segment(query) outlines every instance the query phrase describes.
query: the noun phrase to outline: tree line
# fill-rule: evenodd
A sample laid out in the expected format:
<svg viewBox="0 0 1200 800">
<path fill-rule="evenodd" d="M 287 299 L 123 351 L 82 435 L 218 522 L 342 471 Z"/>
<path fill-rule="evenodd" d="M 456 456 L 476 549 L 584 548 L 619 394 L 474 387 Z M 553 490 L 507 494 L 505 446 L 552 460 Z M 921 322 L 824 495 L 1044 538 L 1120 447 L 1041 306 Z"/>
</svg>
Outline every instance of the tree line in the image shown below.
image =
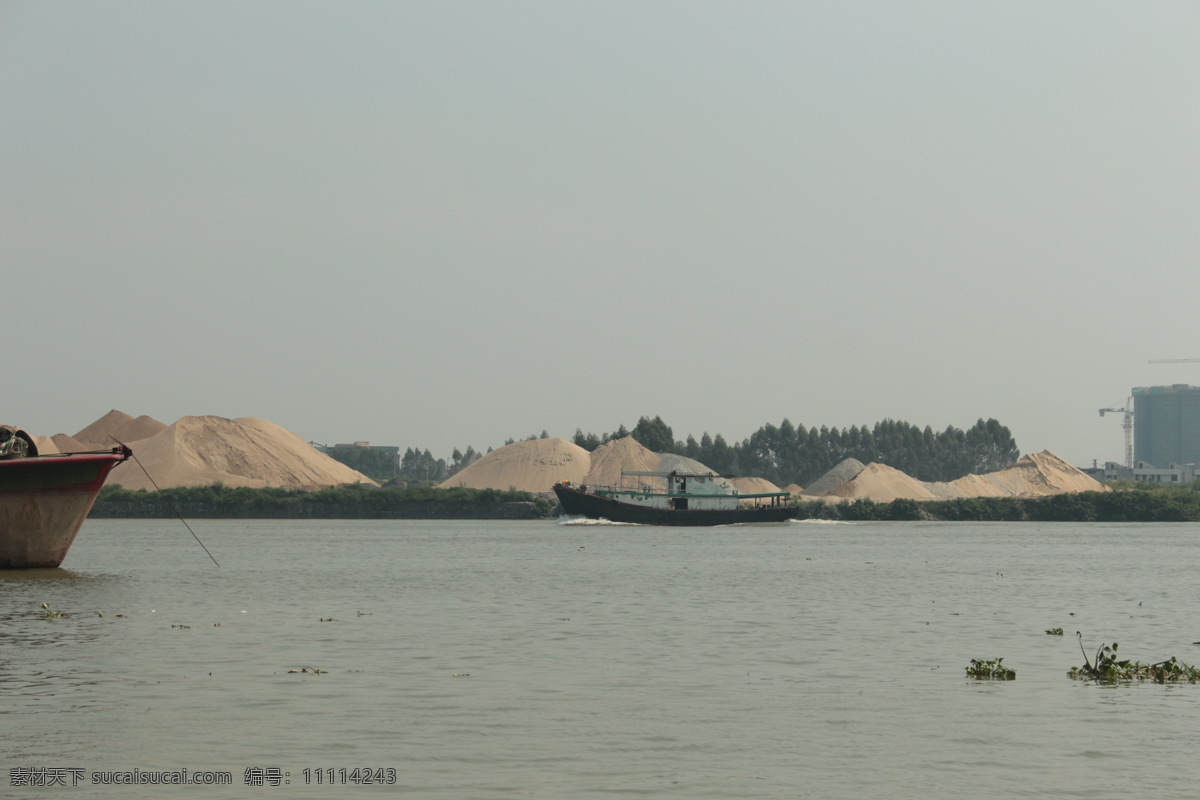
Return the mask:
<svg viewBox="0 0 1200 800">
<path fill-rule="evenodd" d="M 591 451 L 610 440 L 630 436 L 652 451 L 682 455 L 697 460 L 719 473 L 761 477 L 781 486 L 810 484 L 846 458 L 886 464 L 922 481 L 950 481 L 971 473 L 981 474 L 1008 468 L 1018 460 L 1020 453 L 1009 429 L 994 419 L 981 420 L 965 431 L 951 425 L 938 433 L 928 426 L 921 428 L 902 421 L 887 419 L 869 428 L 864 425 L 844 429 L 795 425 L 785 418 L 780 425 L 766 424 L 742 441 L 729 444 L 720 433 L 712 437 L 706 431 L 699 440 L 689 434 L 684 441 L 675 441 L 671 428 L 659 417 L 642 417 L 631 431 L 622 426 L 615 432 L 601 436 L 576 430 L 574 443 Z"/>
<path fill-rule="evenodd" d="M 478 452 L 469 444 L 464 452 L 455 447 L 449 460 L 434 457 L 429 449 L 421 450 L 409 447 L 400 458 L 394 475 L 406 481 L 418 483 L 441 483 L 494 450 L 489 446 L 485 452 Z M 544 430 L 540 435 L 530 435 L 525 439 L 549 438 L 549 433 Z M 504 445 L 512 444 L 516 439 L 510 438 L 505 441 Z M 376 474 L 365 472 L 369 477 L 378 478 Z M 329 453 L 336 458 L 337 454 Z"/>
<path fill-rule="evenodd" d="M 1001 497 L 958 498 L 943 500 L 898 499 L 888 502 L 876 502 L 866 498 L 844 503 L 833 504 L 818 500 L 798 503 L 798 518 L 850 521 L 986 521 L 1009 522 L 1030 521 L 1053 522 L 1200 522 L 1200 481 L 1190 486 L 1161 488 L 1141 483 L 1134 488 L 1131 480 L 1128 485 L 1109 492 L 1068 493 L 1031 498 Z"/>
<path fill-rule="evenodd" d="M 409 447 L 400 459 L 398 467 L 398 476 L 409 481 L 437 483 L 443 481 L 476 461 L 485 454 L 476 451 L 472 446 L 468 446 L 465 452 L 455 448 L 450 460 L 435 458 L 428 449 L 422 451 Z M 490 447 L 487 452 L 492 452 Z"/>
</svg>

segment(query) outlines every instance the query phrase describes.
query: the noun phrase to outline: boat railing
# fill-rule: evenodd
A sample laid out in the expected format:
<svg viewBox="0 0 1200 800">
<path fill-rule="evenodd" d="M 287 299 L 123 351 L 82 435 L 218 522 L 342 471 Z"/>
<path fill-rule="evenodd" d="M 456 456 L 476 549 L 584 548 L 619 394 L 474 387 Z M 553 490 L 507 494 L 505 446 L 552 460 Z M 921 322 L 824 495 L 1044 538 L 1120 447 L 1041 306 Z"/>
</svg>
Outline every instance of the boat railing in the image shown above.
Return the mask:
<svg viewBox="0 0 1200 800">
<path fill-rule="evenodd" d="M 715 498 L 736 498 L 740 506 L 758 509 L 767 509 L 786 504 L 791 495 L 786 492 L 777 492 L 740 494 L 735 491 L 731 494 L 707 494 L 685 493 L 673 494 L 667 491 L 645 484 L 635 487 L 624 485 L 586 484 L 576 484 L 570 481 L 566 481 L 562 484 L 585 494 L 600 496 L 608 496 L 614 494 L 636 494 L 674 498 L 704 499 Z"/>
<path fill-rule="evenodd" d="M 635 487 L 624 485 L 592 484 L 576 483 L 566 480 L 563 485 L 581 492 L 589 494 L 598 494 L 606 492 L 636 493 L 645 494 L 665 494 L 662 489 L 645 484 Z"/>
<path fill-rule="evenodd" d="M 704 498 L 717 497 L 738 497 L 737 492 L 729 493 L 714 492 L 710 493 L 682 492 L 671 492 L 668 488 L 642 484 L 638 486 L 618 485 L 597 485 L 589 484 L 578 488 L 590 494 L 613 493 L 651 495 L 670 497 Z"/>
</svg>

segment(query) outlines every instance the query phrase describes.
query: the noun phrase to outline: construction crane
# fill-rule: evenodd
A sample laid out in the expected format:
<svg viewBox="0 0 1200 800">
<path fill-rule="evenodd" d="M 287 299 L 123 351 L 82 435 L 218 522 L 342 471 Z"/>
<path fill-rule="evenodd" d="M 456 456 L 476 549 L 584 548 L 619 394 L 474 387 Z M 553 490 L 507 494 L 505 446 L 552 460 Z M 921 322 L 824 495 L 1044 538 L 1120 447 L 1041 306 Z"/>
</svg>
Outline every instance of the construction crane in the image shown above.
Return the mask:
<svg viewBox="0 0 1200 800">
<path fill-rule="evenodd" d="M 1103 408 L 1099 409 L 1099 413 L 1102 418 L 1106 412 L 1122 413 L 1124 415 L 1123 424 L 1125 443 L 1125 466 L 1129 469 L 1133 469 L 1133 450 L 1132 441 L 1133 419 L 1133 404 L 1132 397 L 1128 397 L 1124 408 Z"/>
</svg>

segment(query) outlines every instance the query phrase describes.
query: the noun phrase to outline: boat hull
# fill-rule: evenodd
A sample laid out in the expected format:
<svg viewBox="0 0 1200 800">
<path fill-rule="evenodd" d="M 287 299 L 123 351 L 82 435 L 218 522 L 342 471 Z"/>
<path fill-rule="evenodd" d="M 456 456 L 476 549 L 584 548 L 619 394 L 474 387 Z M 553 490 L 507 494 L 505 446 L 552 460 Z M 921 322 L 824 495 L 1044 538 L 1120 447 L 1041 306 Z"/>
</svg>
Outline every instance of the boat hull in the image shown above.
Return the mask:
<svg viewBox="0 0 1200 800">
<path fill-rule="evenodd" d="M 123 447 L 104 453 L 44 456 L 0 461 L 0 569 L 12 569 L 58 567 L 64 560 L 110 471 L 132 455 L 128 448 Z"/>
<path fill-rule="evenodd" d="M 753 523 L 779 523 L 795 518 L 798 509 L 785 506 L 765 506 L 715 510 L 679 510 L 654 508 L 627 503 L 585 492 L 560 484 L 553 487 L 565 514 L 625 523 L 670 526 L 706 526 Z"/>
</svg>

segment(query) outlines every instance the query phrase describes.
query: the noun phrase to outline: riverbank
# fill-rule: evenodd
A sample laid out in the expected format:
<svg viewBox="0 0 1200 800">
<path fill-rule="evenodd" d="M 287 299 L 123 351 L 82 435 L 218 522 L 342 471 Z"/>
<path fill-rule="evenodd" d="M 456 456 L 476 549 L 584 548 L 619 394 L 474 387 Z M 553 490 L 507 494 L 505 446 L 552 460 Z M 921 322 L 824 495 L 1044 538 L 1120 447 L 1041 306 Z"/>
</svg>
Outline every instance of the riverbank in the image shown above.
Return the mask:
<svg viewBox="0 0 1200 800">
<path fill-rule="evenodd" d="M 919 501 L 905 498 L 884 502 L 862 499 L 839 503 L 816 500 L 800 502 L 797 518 L 841 521 L 1052 522 L 1200 522 L 1200 493 L 1189 488 L 1162 488 L 1062 494 L 1039 497 L 985 497 Z"/>
<path fill-rule="evenodd" d="M 103 489 L 89 516 L 93 518 L 165 518 L 176 517 L 210 519 L 467 519 L 523 520 L 547 518 L 555 515 L 556 502 L 527 492 L 465 489 L 439 490 L 430 488 L 382 489 L 351 485 L 311 492 L 301 490 L 236 488 L 216 484 L 202 487 L 174 487 L 155 492 L 109 487 Z"/>
<path fill-rule="evenodd" d="M 202 487 L 175 487 L 156 492 L 104 487 L 89 517 L 95 518 L 166 518 L 178 516 L 202 519 L 390 519 L 526 520 L 556 518 L 561 512 L 556 501 L 543 495 L 512 490 L 419 487 L 402 489 L 381 489 L 352 485 L 311 492 L 301 490 L 233 488 L 218 484 Z M 902 498 L 883 503 L 864 498 L 849 501 L 809 500 L 797 504 L 797 519 L 864 521 L 1127 522 L 1200 522 L 1200 492 L 1184 487 L 1062 494 L 1043 497 L 986 497 L 920 501 Z"/>
<path fill-rule="evenodd" d="M 296 504 L 262 507 L 252 504 L 237 506 L 203 503 L 185 503 L 169 506 L 161 500 L 157 502 L 96 502 L 88 518 L 130 519 L 173 518 L 180 516 L 190 519 L 330 519 L 489 520 L 529 520 L 545 518 L 552 515 L 540 513 L 534 502 L 477 503 L 413 502 L 379 507 L 348 504 Z"/>
</svg>

